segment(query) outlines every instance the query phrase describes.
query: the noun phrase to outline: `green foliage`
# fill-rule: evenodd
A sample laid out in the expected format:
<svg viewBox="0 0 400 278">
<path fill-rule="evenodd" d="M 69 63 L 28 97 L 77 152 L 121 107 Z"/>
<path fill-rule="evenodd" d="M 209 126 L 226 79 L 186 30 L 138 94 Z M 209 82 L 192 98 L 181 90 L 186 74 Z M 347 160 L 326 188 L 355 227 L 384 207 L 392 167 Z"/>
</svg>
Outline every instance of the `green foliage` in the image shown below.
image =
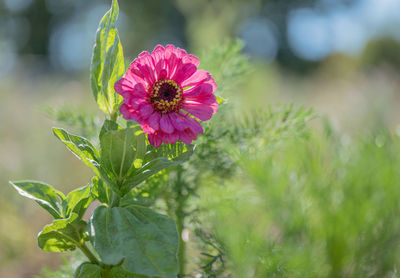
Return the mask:
<svg viewBox="0 0 400 278">
<path fill-rule="evenodd" d="M 38 238 L 38 243 L 39 247 L 45 251 L 54 252 L 62 252 L 70 250 L 75 250 L 78 245 L 80 245 L 81 240 L 83 231 L 86 225 L 86 223 L 80 219 L 76 213 L 72 213 L 69 218 L 65 219 L 58 219 L 54 220 L 52 224 L 45 226 L 43 230 L 39 233 Z"/>
<path fill-rule="evenodd" d="M 178 263 L 176 255 L 178 243 L 178 235 L 176 230 L 176 226 L 173 220 L 163 215 L 159 214 L 148 208 L 135 205 L 130 205 L 126 207 L 119 207 L 109 208 L 101 206 L 96 209 L 90 221 L 90 227 L 89 236 L 92 243 L 104 263 L 114 265 L 123 262 L 123 267 L 133 273 L 151 276 L 170 278 L 176 277 L 178 269 Z"/>
<path fill-rule="evenodd" d="M 118 112 L 119 105 L 122 99 L 114 90 L 114 84 L 124 73 L 125 69 L 123 52 L 116 27 L 116 22 L 118 17 L 119 9 L 117 0 L 113 0 L 111 8 L 104 16 L 100 22 L 97 32 L 96 38 L 96 42 L 94 46 L 90 73 L 91 85 L 94 96 L 99 107 L 105 114 L 114 115 Z"/>
<path fill-rule="evenodd" d="M 140 275 L 135 275 L 127 271 L 121 267 L 119 266 L 115 266 L 117 267 L 113 267 L 110 271 L 110 277 L 113 278 L 146 278 L 146 276 Z"/>
<path fill-rule="evenodd" d="M 157 149 L 149 145 L 146 148 L 145 137 L 142 131 L 136 126 L 132 126 L 125 129 L 120 128 L 118 124 L 111 124 L 110 121 L 106 120 L 101 130 L 100 147 L 100 152 L 86 139 L 82 137 L 70 134 L 65 130 L 57 128 L 53 128 L 54 135 L 59 139 L 80 159 L 88 166 L 92 169 L 97 176 L 102 178 L 121 197 L 126 194 L 133 188 L 141 183 L 146 179 L 166 168 L 172 165 L 180 164 L 188 160 L 193 152 L 193 146 L 186 146 L 183 144 L 167 145 L 161 148 Z M 101 188 L 96 187 L 101 190 L 96 192 L 97 196 L 103 200 L 111 200 L 105 195 L 106 191 Z"/>
<path fill-rule="evenodd" d="M 106 133 L 110 131 L 113 131 L 122 129 L 122 127 L 117 123 L 113 121 L 109 120 L 106 119 L 104 122 L 102 127 L 101 128 L 99 135 L 99 140 L 101 140 L 102 136 Z"/>
<path fill-rule="evenodd" d="M 53 271 L 47 268 L 43 269 L 40 276 L 34 276 L 34 278 L 69 278 L 74 277 L 74 273 L 75 274 L 77 269 L 81 264 L 84 259 L 83 254 L 78 251 L 74 251 L 71 256 L 67 257 L 62 257 L 62 263 L 56 271 Z"/>
<path fill-rule="evenodd" d="M 218 94 L 222 94 L 224 96 L 233 92 L 237 91 L 237 86 L 246 79 L 250 71 L 250 66 L 247 57 L 242 54 L 242 51 L 244 46 L 243 42 L 239 40 L 229 41 L 223 44 L 213 46 L 205 51 L 200 55 L 201 67 L 212 73 L 218 87 L 217 90 Z M 221 98 L 217 100 L 220 104 L 222 100 Z"/>
<path fill-rule="evenodd" d="M 82 217 L 87 208 L 90 204 L 92 200 L 91 193 L 91 187 L 88 185 L 79 189 L 77 189 L 71 192 L 65 197 L 63 193 L 44 183 L 32 181 L 21 181 L 19 182 L 10 182 L 19 193 L 23 196 L 34 200 L 52 215 L 55 219 L 68 218 L 73 213 L 75 213 L 81 217 Z"/>
<path fill-rule="evenodd" d="M 48 117 L 57 122 L 72 128 L 84 137 L 89 138 L 93 138 L 96 134 L 99 127 L 99 120 L 93 115 L 87 112 L 87 109 L 83 107 L 81 108 L 74 108 L 70 106 L 66 105 L 62 105 L 56 109 L 56 108 L 50 106 L 46 106 L 41 109 Z"/>
<path fill-rule="evenodd" d="M 71 152 L 81 160 L 89 167 L 98 175 L 100 175 L 99 153 L 97 149 L 86 139 L 82 137 L 75 135 L 70 134 L 63 129 L 57 128 L 53 128 L 53 133 L 60 141 L 64 143 Z"/>
<path fill-rule="evenodd" d="M 54 216 L 55 220 L 41 231 L 38 236 L 38 244 L 44 251 L 57 252 L 80 249 L 90 262 L 84 262 L 77 268 L 74 277 L 81 278 L 106 278 L 161 277 L 172 278 L 177 276 L 179 267 L 177 255 L 179 238 L 175 222 L 168 217 L 157 213 L 150 208 L 138 205 L 137 199 L 130 191 L 145 180 L 172 165 L 178 165 L 188 160 L 192 154 L 194 146 L 181 144 L 163 146 L 158 149 L 146 144 L 146 138 L 138 125 L 121 120 L 122 127 L 117 122 L 121 97 L 114 92 L 114 85 L 124 72 L 124 63 L 121 44 L 115 26 L 118 14 L 118 2 L 113 0 L 111 8 L 101 20 L 97 34 L 91 67 L 91 83 L 93 92 L 100 109 L 110 116 L 104 123 L 99 133 L 99 148 L 97 148 L 86 138 L 72 134 L 61 128 L 53 128 L 53 133 L 76 156 L 94 171 L 95 175 L 92 179 L 92 184 L 72 191 L 66 196 L 46 184 L 35 182 L 20 182 L 12 183 L 21 194 L 36 201 Z M 55 118 L 66 123 L 85 125 L 84 118 L 77 117 L 69 119 L 69 112 L 61 113 L 50 110 Z M 98 207 L 93 214 L 89 224 L 81 219 L 94 198 L 107 205 Z M 95 250 L 85 245 L 89 238 Z"/>
<path fill-rule="evenodd" d="M 90 185 L 81 188 L 79 188 L 69 193 L 66 198 L 62 201 L 62 206 L 64 214 L 65 217 L 69 217 L 72 213 L 76 213 L 79 217 L 80 218 L 82 218 L 86 210 L 89 206 L 91 203 L 93 199 Z"/>
<path fill-rule="evenodd" d="M 78 267 L 75 273 L 75 278 L 101 278 L 101 275 L 102 269 L 99 265 L 95 264 L 88 263 L 84 263 Z"/>
<path fill-rule="evenodd" d="M 58 219 L 63 217 L 64 213 L 63 213 L 60 201 L 66 199 L 63 193 L 55 189 L 49 185 L 40 182 L 32 181 L 19 181 L 17 182 L 10 182 L 11 185 L 17 190 L 19 194 L 23 196 L 34 200 L 42 207 L 51 214 L 54 218 Z"/>
<path fill-rule="evenodd" d="M 126 129 L 107 131 L 100 139 L 101 157 L 101 166 L 108 172 L 110 179 L 115 180 L 119 185 L 123 180 L 130 171 L 140 167 L 144 157 L 146 149 L 145 136 L 140 128 L 128 128 Z"/>
<path fill-rule="evenodd" d="M 201 272 L 199 273 L 201 277 L 216 278 L 229 277 L 229 274 L 226 273 L 225 258 L 226 256 L 224 248 L 215 236 L 211 231 L 207 231 L 204 224 L 199 223 L 198 222 L 199 226 L 195 228 L 195 234 L 197 238 L 201 240 L 202 246 L 201 250 L 202 260 L 200 265 Z"/>
<path fill-rule="evenodd" d="M 125 193 L 129 192 L 132 188 L 138 185 L 147 179 L 172 165 L 178 165 L 183 163 L 189 159 L 193 152 L 194 146 L 190 145 L 178 144 L 169 144 L 164 146 L 157 149 L 150 145 L 148 145 L 146 154 L 143 160 L 143 166 L 137 169 L 129 175 L 122 185 L 122 191 Z"/>
<path fill-rule="evenodd" d="M 162 277 L 204 277 L 393 277 L 397 275 L 400 240 L 398 214 L 400 150 L 399 139 L 384 131 L 349 140 L 335 134 L 328 125 L 324 134 L 308 129 L 305 124 L 315 116 L 310 109 L 279 106 L 250 110 L 236 103 L 218 97 L 219 111 L 210 122 L 202 123 L 206 133 L 196 141 L 197 147 L 180 144 L 165 144 L 158 149 L 146 144 L 144 135 L 137 132 L 137 126 L 123 120 L 117 121 L 120 98 L 114 91 L 113 86 L 124 70 L 122 49 L 115 25 L 118 14 L 118 3 L 114 0 L 111 8 L 100 23 L 93 54 L 91 73 L 91 83 L 94 95 L 101 110 L 111 116 L 105 121 L 98 136 L 100 147 L 83 137 L 92 138 L 100 129 L 91 117 L 61 110 L 48 112 L 57 120 L 71 126 L 81 126 L 84 137 L 73 135 L 61 129 L 54 129 L 54 134 L 96 174 L 91 185 L 72 191 L 66 196 L 48 185 L 37 182 L 16 182 L 11 184 L 23 195 L 34 200 L 56 218 L 52 224 L 46 226 L 38 237 L 39 245 L 43 250 L 57 252 L 81 248 L 91 262 L 81 262 L 74 277 L 110 277 L 115 278 Z M 212 72 L 221 93 L 227 98 L 240 91 L 250 69 L 246 57 L 240 53 L 244 45 L 237 41 L 212 48 L 202 56 L 201 66 Z M 195 233 L 195 252 L 186 254 L 184 238 L 178 239 L 186 227 Z M 106 205 L 97 208 L 88 225 L 81 218 L 94 198 Z M 59 274 L 49 274 L 50 277 L 73 277 L 70 268 Z M 167 211 L 170 218 L 155 212 L 151 207 Z M 90 240 L 96 250 L 84 246 L 90 231 Z M 192 163 L 181 166 L 187 159 Z M 164 203 L 156 199 L 164 196 Z"/>
<path fill-rule="evenodd" d="M 309 108 L 301 107 L 294 107 L 291 103 L 290 105 L 270 107 L 266 109 L 253 111 L 235 117 L 235 121 L 236 123 L 233 129 L 233 132 L 240 132 L 239 140 L 242 138 L 246 140 L 253 138 L 256 136 L 260 139 L 267 139 L 270 145 L 273 142 L 281 141 L 293 136 L 300 136 L 307 132 L 306 125 L 309 121 L 315 118 L 313 110 Z"/>
<path fill-rule="evenodd" d="M 93 186 L 92 195 L 98 200 L 103 203 L 108 204 L 110 203 L 111 193 L 111 188 L 107 186 L 105 182 L 98 177 L 97 176 L 92 178 L 92 182 Z"/>
<path fill-rule="evenodd" d="M 31 181 L 24 181 L 20 182 L 10 182 L 17 190 L 21 195 L 34 200 L 52 215 L 55 219 L 52 224 L 45 226 L 38 236 L 38 244 L 44 251 L 57 252 L 63 252 L 69 250 L 75 250 L 76 247 L 81 245 L 82 238 L 85 238 L 84 230 L 86 223 L 81 220 L 87 208 L 93 200 L 90 186 L 89 185 L 71 192 L 65 197 L 63 193 L 59 192 L 49 185 L 43 183 Z"/>
<path fill-rule="evenodd" d="M 168 178 L 168 167 L 154 175 L 144 181 L 142 185 L 134 188 L 121 199 L 120 205 L 122 206 L 127 205 L 133 203 L 144 206 L 150 206 L 154 205 L 157 200 L 164 191 L 166 186 L 168 186 L 167 182 Z"/>
<path fill-rule="evenodd" d="M 218 238 L 225 246 L 230 262 L 230 269 L 235 277 L 392 277 L 398 267 L 399 237 L 400 222 L 392 216 L 399 212 L 397 197 L 400 193 L 398 182 L 400 178 L 397 169 L 400 165 L 399 149 L 400 145 L 399 139 L 384 132 L 374 135 L 368 135 L 348 141 L 339 140 L 335 135 L 327 137 L 318 133 L 308 137 L 304 140 L 288 139 L 278 145 L 272 146 L 267 143 L 250 153 L 246 153 L 240 156 L 241 173 L 224 182 L 223 186 L 216 184 L 202 189 L 202 205 L 207 212 L 207 219 L 212 222 Z"/>
</svg>

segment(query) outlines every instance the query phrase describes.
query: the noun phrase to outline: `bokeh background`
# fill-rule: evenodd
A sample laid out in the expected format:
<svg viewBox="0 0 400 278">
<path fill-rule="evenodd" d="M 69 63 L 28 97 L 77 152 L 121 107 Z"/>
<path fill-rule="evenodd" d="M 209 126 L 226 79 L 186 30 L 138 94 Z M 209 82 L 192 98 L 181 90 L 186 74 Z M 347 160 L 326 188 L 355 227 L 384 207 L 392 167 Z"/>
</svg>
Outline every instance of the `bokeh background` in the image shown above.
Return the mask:
<svg viewBox="0 0 400 278">
<path fill-rule="evenodd" d="M 208 49 L 238 38 L 244 43 L 243 53 L 250 59 L 251 71 L 246 77 L 236 98 L 270 105 L 292 103 L 314 108 L 318 115 L 327 119 L 345 142 L 353 135 L 376 129 L 387 129 L 400 135 L 400 0 L 177 0 L 173 1 L 155 0 L 120 0 L 119 32 L 127 60 L 131 60 L 143 50 L 150 50 L 157 44 L 173 43 L 199 55 L 206 55 Z M 8 181 L 28 178 L 45 181 L 66 192 L 75 187 L 85 185 L 92 175 L 51 135 L 52 110 L 68 104 L 80 114 L 97 122 L 103 117 L 98 112 L 89 87 L 89 69 L 91 53 L 98 22 L 109 7 L 111 1 L 95 0 L 0 0 L 0 277 L 12 278 L 33 277 L 45 266 L 55 269 L 60 262 L 60 256 L 46 254 L 37 247 L 35 235 L 52 219 L 35 204 L 24 200 L 9 186 Z"/>
</svg>

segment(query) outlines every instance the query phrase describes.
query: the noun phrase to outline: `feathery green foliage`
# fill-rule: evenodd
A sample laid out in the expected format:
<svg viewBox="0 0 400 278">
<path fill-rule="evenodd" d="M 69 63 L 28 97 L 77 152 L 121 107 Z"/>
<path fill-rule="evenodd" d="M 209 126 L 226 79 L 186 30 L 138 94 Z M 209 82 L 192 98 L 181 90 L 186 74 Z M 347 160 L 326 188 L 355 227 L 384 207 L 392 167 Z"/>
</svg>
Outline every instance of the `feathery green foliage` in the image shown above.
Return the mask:
<svg viewBox="0 0 400 278">
<path fill-rule="evenodd" d="M 318 132 L 313 132 L 306 140 L 288 139 L 283 144 L 273 147 L 267 143 L 251 153 L 240 156 L 241 172 L 220 184 L 215 184 L 202 188 L 202 206 L 207 212 L 207 220 L 211 222 L 218 239 L 224 244 L 230 263 L 229 268 L 234 277 L 394 277 L 399 264 L 397 258 L 400 252 L 400 237 L 398 233 L 400 223 L 394 216 L 400 212 L 398 204 L 400 174 L 397 170 L 400 165 L 400 139 L 386 132 L 356 137 L 349 141 L 343 140 L 339 137 L 324 135 Z"/>
<path fill-rule="evenodd" d="M 73 131 L 78 133 L 85 137 L 90 139 L 94 137 L 101 123 L 100 119 L 89 113 L 83 108 L 75 108 L 68 105 L 63 105 L 57 108 L 46 106 L 40 109 L 46 116 L 58 123 L 66 126 L 73 129 Z"/>
</svg>

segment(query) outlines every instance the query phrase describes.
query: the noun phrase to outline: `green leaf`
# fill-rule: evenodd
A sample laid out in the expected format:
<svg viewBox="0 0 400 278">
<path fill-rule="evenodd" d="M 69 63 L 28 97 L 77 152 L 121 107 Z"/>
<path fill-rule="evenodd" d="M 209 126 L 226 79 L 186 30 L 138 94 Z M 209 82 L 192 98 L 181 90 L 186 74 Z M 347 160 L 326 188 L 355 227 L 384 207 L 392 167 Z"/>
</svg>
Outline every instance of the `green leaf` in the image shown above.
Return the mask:
<svg viewBox="0 0 400 278">
<path fill-rule="evenodd" d="M 100 145 L 101 147 L 101 165 L 103 169 L 105 169 L 111 179 L 121 182 L 125 177 L 129 170 L 134 166 L 133 164 L 135 160 L 142 160 L 144 155 L 145 137 L 142 131 L 136 128 L 126 128 L 128 129 L 117 130 L 113 130 L 106 133 L 101 137 Z"/>
<path fill-rule="evenodd" d="M 147 153 L 145 157 L 145 161 L 147 161 L 143 166 L 128 176 L 128 177 L 124 182 L 120 190 L 124 193 L 128 192 L 133 188 L 138 185 L 145 180 L 150 177 L 164 169 L 172 165 L 178 165 L 188 160 L 193 153 L 194 147 L 193 145 L 188 145 L 179 147 L 178 143 L 170 146 L 167 145 L 165 148 L 161 147 L 157 149 L 153 149 L 153 147 L 148 147 L 151 149 Z"/>
<path fill-rule="evenodd" d="M 103 112 L 110 115 L 116 113 L 117 113 L 120 102 L 122 98 L 114 91 L 114 83 L 124 74 L 125 68 L 122 48 L 116 27 L 116 22 L 118 17 L 119 9 L 117 0 L 113 0 L 111 8 L 100 21 L 96 36 L 96 40 L 93 51 L 90 73 L 91 86 L 94 96 L 99 107 Z"/>
<path fill-rule="evenodd" d="M 85 262 L 78 267 L 75 273 L 75 278 L 101 278 L 101 276 L 102 268 L 98 265 Z"/>
<path fill-rule="evenodd" d="M 106 264 L 115 265 L 123 261 L 122 267 L 130 271 L 135 274 L 146 275 L 152 277 L 157 277 L 176 278 L 178 271 L 178 264 L 177 255 L 179 240 L 175 222 L 167 216 L 159 214 L 148 208 L 135 205 L 131 205 L 127 207 L 113 207 L 113 208 L 101 206 L 96 209 L 90 221 L 90 226 L 89 237 L 95 249 L 98 253 L 102 261 Z"/>
<path fill-rule="evenodd" d="M 136 192 L 136 189 L 140 189 L 143 187 L 139 187 L 128 192 L 122 197 L 120 201 L 119 206 L 124 207 L 132 205 L 138 205 L 148 207 L 152 205 L 153 205 L 155 200 L 152 198 L 153 196 L 142 197 L 140 194 Z M 143 194 L 147 195 L 146 192 Z"/>
<path fill-rule="evenodd" d="M 86 186 L 73 191 L 68 194 L 65 200 L 63 200 L 62 205 L 65 217 L 69 217 L 72 213 L 76 213 L 81 219 L 84 214 L 86 210 L 89 206 L 93 199 L 92 197 L 90 184 Z"/>
<path fill-rule="evenodd" d="M 98 160 L 99 154 L 95 147 L 86 139 L 82 137 L 70 134 L 63 129 L 57 128 L 53 128 L 53 132 L 56 137 L 67 146 L 68 149 L 73 153 L 80 159 L 98 175 L 101 175 L 99 170 L 100 166 Z"/>
<path fill-rule="evenodd" d="M 106 186 L 106 185 L 98 176 L 92 178 L 93 187 L 92 191 L 92 195 L 101 202 L 107 204 L 111 203 L 110 202 L 110 194 L 111 196 L 110 188 Z"/>
<path fill-rule="evenodd" d="M 66 219 L 58 219 L 54 220 L 52 224 L 46 225 L 43 230 L 39 233 L 38 238 L 38 243 L 39 247 L 45 251 L 54 252 L 63 252 L 69 250 L 74 250 L 79 243 L 81 239 L 86 223 L 79 218 L 78 214 L 72 213 L 70 217 Z"/>
<path fill-rule="evenodd" d="M 121 129 L 122 129 L 116 122 L 109 120 L 106 119 L 104 122 L 99 134 L 99 140 L 101 140 L 102 136 L 106 133 L 110 131 Z"/>
<path fill-rule="evenodd" d="M 168 186 L 168 171 L 169 170 L 165 169 L 145 180 L 145 182 L 139 186 L 135 187 L 123 196 L 120 201 L 120 207 L 128 206 L 130 204 L 134 204 L 148 207 L 152 206 L 164 191 L 166 186 Z"/>
<path fill-rule="evenodd" d="M 153 147 L 152 145 L 148 145 L 148 147 L 145 159 L 146 162 L 156 158 L 163 157 L 167 158 L 172 161 L 181 161 L 183 162 L 188 160 L 193 153 L 194 149 L 195 149 L 195 145 L 187 144 L 179 142 L 178 142 L 174 144 L 164 144 L 162 145 L 158 148 Z"/>
<path fill-rule="evenodd" d="M 50 186 L 50 185 L 35 181 L 18 181 L 14 182 L 10 181 L 10 184 L 17 190 L 19 194 L 23 196 L 34 200 L 41 206 L 45 209 L 56 219 L 63 218 L 63 215 L 61 207 L 61 203 L 65 198 L 64 194 Z"/>
<path fill-rule="evenodd" d="M 147 276 L 137 275 L 134 274 L 124 269 L 120 266 L 115 266 L 117 267 L 113 267 L 110 272 L 110 278 L 147 278 Z"/>
</svg>

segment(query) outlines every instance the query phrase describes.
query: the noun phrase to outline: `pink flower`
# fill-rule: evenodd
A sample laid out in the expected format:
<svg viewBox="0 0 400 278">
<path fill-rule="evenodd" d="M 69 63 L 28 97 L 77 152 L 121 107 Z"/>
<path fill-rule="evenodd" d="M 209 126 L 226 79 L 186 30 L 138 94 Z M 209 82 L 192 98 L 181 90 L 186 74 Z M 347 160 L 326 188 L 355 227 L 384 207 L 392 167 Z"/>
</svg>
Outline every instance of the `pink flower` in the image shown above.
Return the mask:
<svg viewBox="0 0 400 278">
<path fill-rule="evenodd" d="M 115 83 L 114 87 L 117 93 L 123 97 L 123 103 L 119 109 L 125 119 L 138 122 L 148 137 L 149 142 L 157 148 L 163 143 L 175 143 L 179 140 L 188 144 L 197 138 L 197 135 L 203 133 L 202 127 L 197 120 L 204 121 L 209 120 L 217 111 L 218 103 L 214 94 L 217 86 L 209 71 L 198 70 L 199 60 L 196 56 L 189 54 L 184 50 L 171 45 L 163 46 L 157 45 L 150 55 L 147 51 L 142 52 L 131 64 L 124 77 Z"/>
</svg>

